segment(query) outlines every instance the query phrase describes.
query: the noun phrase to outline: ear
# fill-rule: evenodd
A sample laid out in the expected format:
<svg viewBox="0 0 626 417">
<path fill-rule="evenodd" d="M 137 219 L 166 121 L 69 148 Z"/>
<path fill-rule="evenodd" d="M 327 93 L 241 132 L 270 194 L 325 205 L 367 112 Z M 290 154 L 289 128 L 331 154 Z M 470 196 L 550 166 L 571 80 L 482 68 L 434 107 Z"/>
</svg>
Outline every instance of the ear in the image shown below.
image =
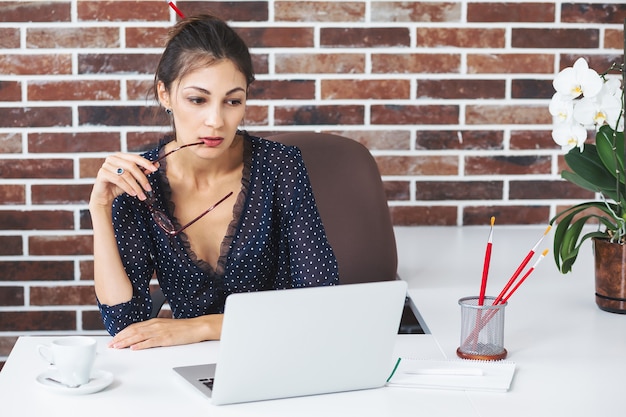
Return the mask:
<svg viewBox="0 0 626 417">
<path fill-rule="evenodd" d="M 170 96 L 169 92 L 166 88 L 164 83 L 162 81 L 158 81 L 157 88 L 158 94 L 158 98 L 161 105 L 168 109 L 171 108 Z"/>
</svg>

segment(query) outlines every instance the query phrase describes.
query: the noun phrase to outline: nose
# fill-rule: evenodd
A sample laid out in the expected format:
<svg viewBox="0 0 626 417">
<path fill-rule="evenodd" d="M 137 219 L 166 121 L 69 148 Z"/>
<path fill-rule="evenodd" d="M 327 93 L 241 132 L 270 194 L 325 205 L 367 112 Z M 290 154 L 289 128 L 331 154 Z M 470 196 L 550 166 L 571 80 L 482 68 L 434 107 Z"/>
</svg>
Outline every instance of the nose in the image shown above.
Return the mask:
<svg viewBox="0 0 626 417">
<path fill-rule="evenodd" d="M 221 107 L 218 105 L 212 105 L 208 107 L 204 116 L 204 124 L 211 127 L 216 128 L 222 127 L 223 123 L 223 116 L 221 111 Z"/>
</svg>

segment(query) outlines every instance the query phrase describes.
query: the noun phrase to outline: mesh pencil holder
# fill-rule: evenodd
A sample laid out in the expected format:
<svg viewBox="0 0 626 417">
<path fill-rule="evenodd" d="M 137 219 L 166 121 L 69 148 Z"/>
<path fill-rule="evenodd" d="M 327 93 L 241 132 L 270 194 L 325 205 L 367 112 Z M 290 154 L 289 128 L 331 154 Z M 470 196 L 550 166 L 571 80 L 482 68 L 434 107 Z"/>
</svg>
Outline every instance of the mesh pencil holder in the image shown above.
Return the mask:
<svg viewBox="0 0 626 417">
<path fill-rule="evenodd" d="M 461 334 L 460 345 L 457 351 L 457 355 L 463 359 L 484 360 L 499 360 L 503 359 L 507 356 L 507 352 L 504 346 L 504 320 L 506 303 L 492 305 L 495 297 L 485 297 L 483 305 L 479 305 L 479 297 L 464 297 L 459 300 L 459 304 L 461 308 Z"/>
</svg>

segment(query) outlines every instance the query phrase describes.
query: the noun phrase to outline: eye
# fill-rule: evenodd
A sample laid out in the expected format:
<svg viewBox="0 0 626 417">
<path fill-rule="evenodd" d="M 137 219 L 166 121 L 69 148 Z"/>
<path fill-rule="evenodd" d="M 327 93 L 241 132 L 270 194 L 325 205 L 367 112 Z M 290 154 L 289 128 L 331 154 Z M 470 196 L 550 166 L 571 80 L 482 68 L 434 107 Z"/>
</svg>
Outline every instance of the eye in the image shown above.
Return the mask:
<svg viewBox="0 0 626 417">
<path fill-rule="evenodd" d="M 202 104 L 206 102 L 206 99 L 202 97 L 198 97 L 192 96 L 193 97 L 189 97 L 188 100 L 189 101 L 194 104 Z"/>
<path fill-rule="evenodd" d="M 228 105 L 233 106 L 239 106 L 243 104 L 243 101 L 244 100 L 236 98 L 238 99 L 227 99 L 226 102 Z"/>
</svg>

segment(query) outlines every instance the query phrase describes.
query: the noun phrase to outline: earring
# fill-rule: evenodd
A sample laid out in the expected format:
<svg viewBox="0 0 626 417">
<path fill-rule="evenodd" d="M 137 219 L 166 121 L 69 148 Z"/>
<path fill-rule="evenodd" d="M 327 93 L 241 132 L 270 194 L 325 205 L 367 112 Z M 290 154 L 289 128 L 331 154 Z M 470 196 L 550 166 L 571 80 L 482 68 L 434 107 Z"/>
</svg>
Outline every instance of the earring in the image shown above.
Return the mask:
<svg viewBox="0 0 626 417">
<path fill-rule="evenodd" d="M 166 112 L 170 117 L 173 113 L 172 110 L 168 108 L 164 110 L 166 111 Z"/>
</svg>

